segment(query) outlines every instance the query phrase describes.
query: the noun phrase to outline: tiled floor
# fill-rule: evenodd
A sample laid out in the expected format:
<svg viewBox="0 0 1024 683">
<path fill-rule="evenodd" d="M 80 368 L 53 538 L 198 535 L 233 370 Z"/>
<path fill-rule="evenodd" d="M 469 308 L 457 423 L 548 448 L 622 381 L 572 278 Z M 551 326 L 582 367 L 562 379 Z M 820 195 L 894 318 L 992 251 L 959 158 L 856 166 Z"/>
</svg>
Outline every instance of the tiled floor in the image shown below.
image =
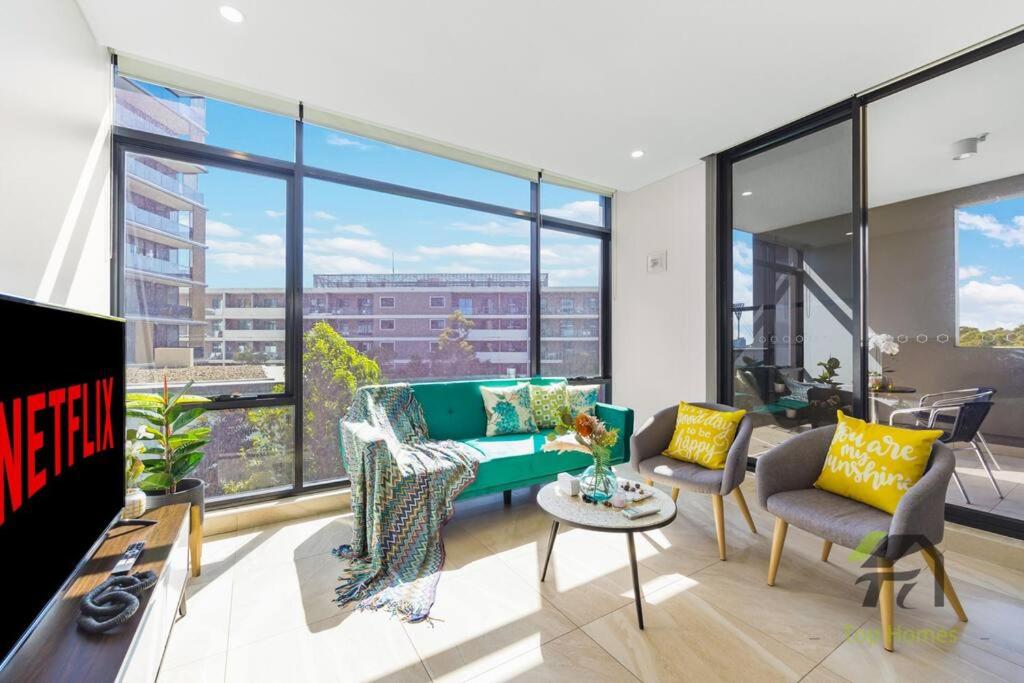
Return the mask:
<svg viewBox="0 0 1024 683">
<path fill-rule="evenodd" d="M 952 480 L 947 493 L 947 501 L 953 504 L 1024 520 L 1024 448 L 995 444 L 990 444 L 997 466 L 992 469 L 1003 497 L 999 498 L 976 454 L 961 443 L 956 449 L 957 469 L 970 501 L 969 505 Z M 751 456 L 756 457 L 792 436 L 793 432 L 774 426 L 763 426 L 755 429 L 750 450 Z"/>
<path fill-rule="evenodd" d="M 751 535 L 732 501 L 726 504 L 728 562 L 718 561 L 710 500 L 705 495 L 681 494 L 679 517 L 672 525 L 636 538 L 645 602 L 646 630 L 637 630 L 625 542 L 622 536 L 567 529 L 559 535 L 546 583 L 538 582 L 550 522 L 533 502 L 535 491 L 519 490 L 507 509 L 496 495 L 460 503 L 446 531 L 448 558 L 430 623 L 404 624 L 382 614 L 338 609 L 331 601 L 340 567 L 328 550 L 350 538 L 350 516 L 343 514 L 322 516 L 208 539 L 205 547 L 203 576 L 189 587 L 188 615 L 175 625 L 159 681 L 509 681 L 745 681 L 1024 680 L 1024 574 L 949 552 L 946 561 L 971 621 L 962 625 L 948 606 L 934 607 L 929 574 L 922 574 L 895 619 L 920 637 L 951 629 L 947 642 L 898 640 L 896 653 L 886 653 L 876 639 L 881 634 L 876 609 L 862 606 L 866 585 L 854 583 L 861 570 L 842 548 L 834 549 L 829 564 L 820 562 L 820 541 L 791 526 L 776 586 L 765 585 L 772 519 L 757 507 L 752 480 L 744 485 L 760 534 Z M 898 566 L 911 571 L 924 565 L 911 557 Z"/>
</svg>

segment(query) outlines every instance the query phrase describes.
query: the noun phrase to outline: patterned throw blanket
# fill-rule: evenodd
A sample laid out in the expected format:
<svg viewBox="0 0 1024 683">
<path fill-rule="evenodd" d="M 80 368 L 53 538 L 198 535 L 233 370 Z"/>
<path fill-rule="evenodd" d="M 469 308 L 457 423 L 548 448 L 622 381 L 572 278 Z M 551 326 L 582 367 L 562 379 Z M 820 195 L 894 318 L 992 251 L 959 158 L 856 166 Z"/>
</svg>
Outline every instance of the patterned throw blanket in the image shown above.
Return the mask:
<svg viewBox="0 0 1024 683">
<path fill-rule="evenodd" d="M 434 599 L 445 555 L 440 531 L 452 514 L 454 499 L 475 479 L 479 462 L 475 450 L 456 441 L 430 441 L 422 409 L 408 384 L 362 387 L 340 426 L 346 467 L 352 482 L 353 541 L 334 550 L 336 556 L 352 561 L 334 600 L 341 605 L 358 600 L 358 609 L 386 609 L 406 621 L 416 622 L 427 618 Z"/>
</svg>

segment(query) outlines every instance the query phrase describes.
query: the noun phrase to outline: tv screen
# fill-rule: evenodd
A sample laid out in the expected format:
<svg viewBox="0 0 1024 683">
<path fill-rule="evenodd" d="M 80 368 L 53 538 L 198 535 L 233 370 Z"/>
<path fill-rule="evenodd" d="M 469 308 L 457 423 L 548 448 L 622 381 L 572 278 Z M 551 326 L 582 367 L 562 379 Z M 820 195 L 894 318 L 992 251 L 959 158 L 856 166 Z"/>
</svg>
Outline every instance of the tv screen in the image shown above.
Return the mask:
<svg viewBox="0 0 1024 683">
<path fill-rule="evenodd" d="M 40 614 L 122 509 L 124 502 L 124 322 L 119 319 L 81 313 L 0 295 L 0 320 L 4 320 L 4 332 L 0 337 L 0 355 L 5 365 L 0 385 L 0 539 L 6 590 L 0 622 L 0 662 L 6 660 Z"/>
</svg>

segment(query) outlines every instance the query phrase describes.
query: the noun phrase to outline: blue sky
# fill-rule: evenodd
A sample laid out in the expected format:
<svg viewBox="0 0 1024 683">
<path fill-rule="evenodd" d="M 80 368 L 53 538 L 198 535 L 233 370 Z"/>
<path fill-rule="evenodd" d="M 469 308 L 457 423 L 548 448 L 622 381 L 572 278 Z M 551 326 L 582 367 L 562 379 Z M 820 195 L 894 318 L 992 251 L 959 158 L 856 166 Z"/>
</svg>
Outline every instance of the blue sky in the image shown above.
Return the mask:
<svg viewBox="0 0 1024 683">
<path fill-rule="evenodd" d="M 1013 197 L 992 202 L 959 207 L 956 214 L 959 311 L 960 324 L 987 329 L 998 327 L 1013 328 L 1024 323 L 1024 197 Z"/>
<path fill-rule="evenodd" d="M 313 273 L 449 272 L 529 272 L 529 222 L 308 179 L 304 189 L 304 283 L 311 286 Z M 198 182 L 208 207 L 207 283 L 211 287 L 284 287 L 285 183 L 280 180 L 210 167 Z M 305 127 L 305 164 L 515 208 L 529 208 L 529 181 L 315 126 Z M 294 159 L 294 121 L 208 99 L 206 143 L 289 160 Z M 551 285 L 598 285 L 599 276 L 599 244 L 596 240 L 551 232 L 542 233 L 542 271 L 549 273 Z M 542 212 L 591 224 L 599 219 L 599 199 L 592 193 L 546 184 L 542 186 Z"/>
</svg>

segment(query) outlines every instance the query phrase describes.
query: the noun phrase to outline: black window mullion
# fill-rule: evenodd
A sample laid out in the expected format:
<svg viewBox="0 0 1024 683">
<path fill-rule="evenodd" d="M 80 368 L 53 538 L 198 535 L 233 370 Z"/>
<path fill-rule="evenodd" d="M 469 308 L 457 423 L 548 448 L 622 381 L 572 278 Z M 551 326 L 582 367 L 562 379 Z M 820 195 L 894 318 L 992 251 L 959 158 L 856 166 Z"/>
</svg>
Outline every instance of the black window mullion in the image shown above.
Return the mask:
<svg viewBox="0 0 1024 683">
<path fill-rule="evenodd" d="M 541 311 L 540 237 L 541 222 L 540 205 L 540 185 L 539 181 L 532 181 L 531 187 L 530 280 L 530 318 L 529 322 L 530 336 L 529 352 L 531 377 L 541 375 L 541 325 L 540 321 Z"/>
<path fill-rule="evenodd" d="M 287 322 L 286 343 L 288 351 L 286 361 L 286 375 L 293 389 L 293 415 L 294 471 L 293 492 L 298 493 L 304 489 L 304 471 L 303 374 L 302 370 L 303 342 L 303 245 L 304 200 L 303 195 L 303 104 L 299 104 L 299 118 L 295 123 L 295 168 L 290 189 L 287 224 L 286 254 L 287 262 L 286 287 Z"/>
</svg>

